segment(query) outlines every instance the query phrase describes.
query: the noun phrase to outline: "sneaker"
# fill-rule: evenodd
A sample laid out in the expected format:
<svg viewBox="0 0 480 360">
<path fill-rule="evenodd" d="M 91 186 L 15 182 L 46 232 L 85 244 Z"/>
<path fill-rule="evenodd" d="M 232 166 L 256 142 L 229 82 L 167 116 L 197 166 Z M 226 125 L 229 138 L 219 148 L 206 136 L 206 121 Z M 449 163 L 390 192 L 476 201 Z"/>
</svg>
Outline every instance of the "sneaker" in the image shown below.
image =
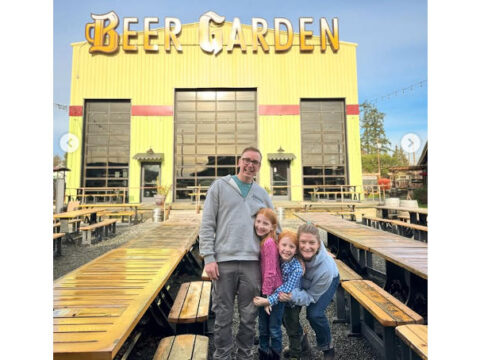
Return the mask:
<svg viewBox="0 0 480 360">
<path fill-rule="evenodd" d="M 258 350 L 259 356 L 259 360 L 269 360 L 271 359 L 271 355 L 269 351 L 267 352 L 264 351 L 259 348 Z"/>
<path fill-rule="evenodd" d="M 323 351 L 324 357 L 325 360 L 334 360 L 335 356 L 335 353 L 334 348 L 331 348 L 331 349 Z"/>
<path fill-rule="evenodd" d="M 270 354 L 270 356 L 269 360 L 280 360 L 281 358 L 281 354 L 280 354 L 275 351 L 271 349 L 269 350 L 271 350 L 269 354 Z"/>
<path fill-rule="evenodd" d="M 311 347 L 306 334 L 304 334 L 302 340 L 301 344 L 302 346 L 301 357 L 307 357 L 307 358 L 311 356 Z M 290 350 L 288 346 L 283 350 L 283 357 L 287 359 L 289 358 L 292 359 L 297 359 L 294 357 L 290 357 Z"/>
<path fill-rule="evenodd" d="M 301 355 L 307 357 L 311 355 L 311 347 L 306 333 L 303 336 L 301 346 L 302 344 L 302 351 Z"/>
</svg>

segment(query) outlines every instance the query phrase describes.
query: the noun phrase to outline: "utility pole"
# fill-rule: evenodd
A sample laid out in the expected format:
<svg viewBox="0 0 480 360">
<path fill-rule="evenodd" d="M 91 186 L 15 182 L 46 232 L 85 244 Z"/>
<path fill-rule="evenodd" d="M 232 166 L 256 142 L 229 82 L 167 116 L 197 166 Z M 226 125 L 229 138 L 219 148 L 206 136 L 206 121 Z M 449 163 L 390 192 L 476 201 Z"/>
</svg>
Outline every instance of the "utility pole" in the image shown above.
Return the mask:
<svg viewBox="0 0 480 360">
<path fill-rule="evenodd" d="M 377 155 L 378 167 L 378 171 L 379 177 L 381 176 L 380 159 L 380 152 L 381 144 L 379 143 L 377 143 Z"/>
</svg>

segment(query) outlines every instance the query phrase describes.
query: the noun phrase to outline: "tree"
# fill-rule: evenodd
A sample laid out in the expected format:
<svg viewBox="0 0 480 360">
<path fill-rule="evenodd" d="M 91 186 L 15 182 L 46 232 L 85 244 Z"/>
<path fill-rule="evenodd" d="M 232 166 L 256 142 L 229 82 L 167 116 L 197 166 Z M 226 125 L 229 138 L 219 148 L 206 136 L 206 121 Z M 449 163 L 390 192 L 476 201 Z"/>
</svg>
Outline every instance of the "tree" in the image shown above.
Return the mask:
<svg viewBox="0 0 480 360">
<path fill-rule="evenodd" d="M 361 139 L 361 149 L 363 154 L 376 154 L 378 150 L 377 144 L 381 144 L 380 152 L 385 153 L 390 150 L 390 146 L 391 144 L 385 133 L 384 126 L 384 121 L 385 113 L 379 112 L 377 108 L 372 104 L 366 101 L 360 105 L 362 114 L 361 123 L 362 130 Z"/>
<path fill-rule="evenodd" d="M 66 166 L 67 162 L 67 152 L 65 152 L 62 157 L 59 155 L 54 155 L 53 160 L 53 166 L 55 167 L 62 164 L 65 166 Z"/>
<path fill-rule="evenodd" d="M 408 158 L 405 153 L 401 147 L 400 148 L 396 145 L 392 156 L 394 160 L 395 164 L 394 166 L 407 166 L 409 165 L 409 161 Z"/>
<path fill-rule="evenodd" d="M 62 162 L 62 158 L 58 155 L 54 155 L 53 160 L 53 166 L 55 167 L 61 164 Z"/>
</svg>

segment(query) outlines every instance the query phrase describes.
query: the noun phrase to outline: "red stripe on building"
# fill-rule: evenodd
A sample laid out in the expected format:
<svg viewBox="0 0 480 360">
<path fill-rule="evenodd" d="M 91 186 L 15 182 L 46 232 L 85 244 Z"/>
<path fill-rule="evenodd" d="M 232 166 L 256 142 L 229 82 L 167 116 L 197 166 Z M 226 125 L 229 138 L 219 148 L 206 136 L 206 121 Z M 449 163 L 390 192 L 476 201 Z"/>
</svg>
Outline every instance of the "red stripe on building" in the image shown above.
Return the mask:
<svg viewBox="0 0 480 360">
<path fill-rule="evenodd" d="M 133 105 L 131 109 L 131 112 L 132 116 L 173 116 L 173 106 L 159 105 Z"/>
<path fill-rule="evenodd" d="M 298 105 L 259 105 L 259 115 L 299 115 L 300 113 L 300 106 Z"/>
<path fill-rule="evenodd" d="M 69 116 L 82 116 L 83 114 L 83 106 L 69 106 Z"/>
<path fill-rule="evenodd" d="M 346 115 L 359 115 L 360 111 L 359 110 L 359 105 L 357 104 L 353 105 L 346 105 Z"/>
</svg>

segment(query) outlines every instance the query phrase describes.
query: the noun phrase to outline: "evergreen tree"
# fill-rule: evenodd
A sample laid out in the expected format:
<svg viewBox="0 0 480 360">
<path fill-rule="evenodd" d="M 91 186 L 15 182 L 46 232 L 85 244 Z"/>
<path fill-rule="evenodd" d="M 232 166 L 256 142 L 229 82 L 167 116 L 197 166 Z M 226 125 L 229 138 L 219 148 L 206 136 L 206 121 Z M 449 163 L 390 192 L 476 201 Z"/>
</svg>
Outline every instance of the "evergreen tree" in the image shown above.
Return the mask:
<svg viewBox="0 0 480 360">
<path fill-rule="evenodd" d="M 407 166 L 409 165 L 409 161 L 408 158 L 405 153 L 401 147 L 400 148 L 396 145 L 392 156 L 394 160 L 395 166 Z"/>
<path fill-rule="evenodd" d="M 385 153 L 390 150 L 390 142 L 385 134 L 384 125 L 384 121 L 385 113 L 380 112 L 374 105 L 366 101 L 360 105 L 362 114 L 361 123 L 362 130 L 361 137 L 361 149 L 363 154 L 376 154 L 378 150 L 377 148 L 377 144 L 381 144 L 380 152 Z"/>
</svg>

